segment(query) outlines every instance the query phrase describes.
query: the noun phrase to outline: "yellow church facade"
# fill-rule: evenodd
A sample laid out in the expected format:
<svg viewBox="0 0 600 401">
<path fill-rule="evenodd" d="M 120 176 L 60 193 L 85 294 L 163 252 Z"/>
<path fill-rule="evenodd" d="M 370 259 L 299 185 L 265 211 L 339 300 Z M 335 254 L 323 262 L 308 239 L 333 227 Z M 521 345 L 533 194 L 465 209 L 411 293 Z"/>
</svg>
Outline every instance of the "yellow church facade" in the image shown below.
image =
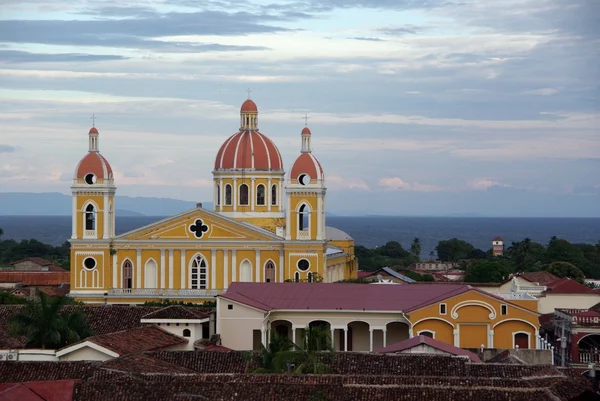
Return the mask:
<svg viewBox="0 0 600 401">
<path fill-rule="evenodd" d="M 227 139 L 217 153 L 213 175 L 214 185 L 213 196 L 214 210 L 204 209 L 200 203 L 194 209 L 123 234 L 115 235 L 115 201 L 116 187 L 111 166 L 99 152 L 97 128 L 92 128 L 89 133 L 89 151 L 77 167 L 72 187 L 73 203 L 71 250 L 71 296 L 89 303 L 139 303 L 164 299 L 202 302 L 226 291 L 232 282 L 253 282 L 316 281 L 333 282 L 358 276 L 358 263 L 354 255 L 354 241 L 347 233 L 326 225 L 325 201 L 326 191 L 324 172 L 310 147 L 311 133 L 307 127 L 301 133 L 302 149 L 287 177 L 279 150 L 272 141 L 258 130 L 258 110 L 254 102 L 248 99 L 241 107 L 239 131 Z"/>
</svg>

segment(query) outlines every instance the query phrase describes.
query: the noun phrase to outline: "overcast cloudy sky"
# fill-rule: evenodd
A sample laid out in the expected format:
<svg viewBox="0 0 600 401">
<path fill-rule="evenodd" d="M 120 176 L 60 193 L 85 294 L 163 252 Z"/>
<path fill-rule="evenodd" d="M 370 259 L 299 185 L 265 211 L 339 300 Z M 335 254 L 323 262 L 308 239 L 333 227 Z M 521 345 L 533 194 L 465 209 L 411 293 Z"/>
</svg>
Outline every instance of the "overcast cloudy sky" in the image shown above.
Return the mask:
<svg viewBox="0 0 600 401">
<path fill-rule="evenodd" d="M 278 144 L 288 169 L 298 153 L 304 113 L 309 113 L 314 153 L 325 167 L 328 189 L 328 210 L 334 213 L 453 214 L 471 213 L 516 216 L 600 216 L 600 50 L 599 1 L 592 0 L 313 0 L 281 2 L 246 0 L 118 0 L 0 0 L 0 192 L 68 192 L 75 165 L 87 150 L 91 113 L 96 113 L 102 151 L 114 168 L 120 195 L 169 197 L 190 200 L 212 200 L 211 171 L 219 145 L 237 129 L 239 108 L 249 89 L 260 110 L 260 128 Z"/>
</svg>

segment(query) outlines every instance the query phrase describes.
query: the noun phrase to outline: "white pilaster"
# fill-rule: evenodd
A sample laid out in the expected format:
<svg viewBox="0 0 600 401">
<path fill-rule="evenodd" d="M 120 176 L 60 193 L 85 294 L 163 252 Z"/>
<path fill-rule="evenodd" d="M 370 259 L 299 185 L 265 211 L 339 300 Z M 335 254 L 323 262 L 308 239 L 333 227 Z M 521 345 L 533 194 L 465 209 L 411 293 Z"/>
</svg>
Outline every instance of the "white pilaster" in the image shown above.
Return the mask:
<svg viewBox="0 0 600 401">
<path fill-rule="evenodd" d="M 118 286 L 117 280 L 118 276 L 117 258 L 117 254 L 112 255 L 109 256 L 112 258 L 112 287 L 115 288 L 121 287 L 122 286 Z"/>
<path fill-rule="evenodd" d="M 237 179 L 235 178 L 233 179 L 232 190 L 232 197 L 233 211 L 235 212 L 237 209 L 237 205 L 238 201 L 237 196 L 238 191 L 237 186 Z"/>
<path fill-rule="evenodd" d="M 347 327 L 343 329 L 344 331 L 344 351 L 348 351 L 348 329 Z"/>
<path fill-rule="evenodd" d="M 261 264 L 260 255 L 261 251 L 259 250 L 255 250 L 255 273 L 254 282 L 261 282 Z"/>
<path fill-rule="evenodd" d="M 373 329 L 371 328 L 369 328 L 369 351 L 372 352 L 373 352 Z"/>
<path fill-rule="evenodd" d="M 165 249 L 160 249 L 160 288 L 162 289 L 166 288 L 165 278 L 166 274 L 166 266 Z"/>
<path fill-rule="evenodd" d="M 459 347 L 460 345 L 460 334 L 458 328 L 453 330 L 454 338 L 454 346 Z"/>
<path fill-rule="evenodd" d="M 223 289 L 227 289 L 228 288 L 229 280 L 229 259 L 228 254 L 229 256 L 229 250 L 224 250 L 223 253 L 223 281 L 224 279 L 223 285 Z"/>
<path fill-rule="evenodd" d="M 77 236 L 77 219 L 79 215 L 79 213 L 77 209 L 77 197 L 74 193 L 72 196 L 72 234 L 71 238 L 76 240 Z"/>
<path fill-rule="evenodd" d="M 271 178 L 268 178 L 268 187 L 265 196 L 267 203 L 267 209 L 269 213 L 271 211 L 272 197 L 272 182 Z"/>
<path fill-rule="evenodd" d="M 382 329 L 383 333 L 383 347 L 385 348 L 387 345 L 387 329 L 385 328 Z"/>
<path fill-rule="evenodd" d="M 142 288 L 141 271 L 142 273 L 142 250 L 137 248 L 136 253 L 137 251 L 136 260 L 136 279 L 135 288 Z"/>
<path fill-rule="evenodd" d="M 334 350 L 335 348 L 335 328 L 332 327 L 331 330 L 331 346 Z"/>
<path fill-rule="evenodd" d="M 231 250 L 232 254 L 231 273 L 231 281 L 233 282 L 237 281 L 237 259 L 236 250 Z"/>
<path fill-rule="evenodd" d="M 217 250 L 215 249 L 211 249 L 211 289 L 215 289 L 217 287 L 216 280 L 216 274 L 217 254 Z"/>
<path fill-rule="evenodd" d="M 109 221 L 109 210 L 108 193 L 105 193 L 103 198 L 103 235 L 102 239 L 108 239 L 109 237 L 110 232 Z"/>
<path fill-rule="evenodd" d="M 169 254 L 169 257 L 168 262 L 169 266 L 168 267 L 169 271 L 168 282 L 168 288 L 173 290 L 174 286 L 174 252 L 173 248 L 168 250 Z"/>
<path fill-rule="evenodd" d="M 187 268 L 186 263 L 186 257 L 185 252 L 187 252 L 183 249 L 181 249 L 180 252 L 180 287 L 181 289 L 185 289 L 187 288 L 186 277 L 186 272 Z"/>
<path fill-rule="evenodd" d="M 322 240 L 324 235 L 323 220 L 324 215 L 322 198 L 320 195 L 317 200 L 318 209 L 317 214 L 318 212 L 317 219 L 317 228 L 316 239 L 318 240 Z"/>
<path fill-rule="evenodd" d="M 296 344 L 296 326 L 292 325 L 292 340 L 293 344 Z"/>
<path fill-rule="evenodd" d="M 494 330 L 489 330 L 489 335 L 488 348 L 494 348 Z"/>
<path fill-rule="evenodd" d="M 219 209 L 222 213 L 223 209 L 223 205 L 225 200 L 224 196 L 225 194 L 223 184 L 223 180 L 221 177 L 219 180 L 220 199 L 219 205 Z"/>
<path fill-rule="evenodd" d="M 291 222 L 291 216 L 292 212 L 291 207 L 291 198 L 290 194 L 286 194 L 287 199 L 286 214 L 286 240 L 290 240 L 291 238 L 291 233 L 292 229 Z"/>
<path fill-rule="evenodd" d="M 257 194 L 257 190 L 255 186 L 255 179 L 253 176 L 251 179 L 251 183 L 249 191 L 250 201 L 250 205 L 252 213 L 253 212 L 255 211 L 256 200 Z"/>
<path fill-rule="evenodd" d="M 279 265 L 279 276 L 277 281 L 280 282 L 284 282 L 285 278 L 284 273 L 284 251 L 282 250 L 280 250 Z"/>
</svg>

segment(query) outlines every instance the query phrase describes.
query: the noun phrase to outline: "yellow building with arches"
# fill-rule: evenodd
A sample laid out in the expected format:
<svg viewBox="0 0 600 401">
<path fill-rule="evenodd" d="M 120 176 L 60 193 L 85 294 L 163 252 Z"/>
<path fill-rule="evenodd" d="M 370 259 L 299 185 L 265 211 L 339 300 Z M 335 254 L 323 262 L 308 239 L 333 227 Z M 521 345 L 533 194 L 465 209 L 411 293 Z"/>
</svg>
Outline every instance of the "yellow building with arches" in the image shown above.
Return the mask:
<svg viewBox="0 0 600 401">
<path fill-rule="evenodd" d="M 301 149 L 286 178 L 282 157 L 275 144 L 258 130 L 258 107 L 248 98 L 240 109 L 240 129 L 225 141 L 217 153 L 213 173 L 214 191 L 214 210 L 204 209 L 200 203 L 194 209 L 120 235 L 115 235 L 115 199 L 116 187 L 111 166 L 99 151 L 99 132 L 94 126 L 89 132 L 89 151 L 77 166 L 72 188 L 71 295 L 84 302 L 133 303 L 165 299 L 191 301 L 204 301 L 226 291 L 232 282 L 337 281 L 357 276 L 358 264 L 354 254 L 354 241 L 348 234 L 326 225 L 325 197 L 327 191 L 323 169 L 311 149 L 311 132 L 306 126 L 301 133 Z"/>
</svg>

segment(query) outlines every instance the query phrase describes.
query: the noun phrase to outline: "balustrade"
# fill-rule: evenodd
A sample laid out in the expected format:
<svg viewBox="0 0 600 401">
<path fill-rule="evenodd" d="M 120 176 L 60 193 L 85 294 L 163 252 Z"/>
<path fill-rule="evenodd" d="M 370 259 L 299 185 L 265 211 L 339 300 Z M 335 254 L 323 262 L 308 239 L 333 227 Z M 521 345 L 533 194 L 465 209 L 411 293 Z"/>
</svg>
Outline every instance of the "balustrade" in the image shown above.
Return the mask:
<svg viewBox="0 0 600 401">
<path fill-rule="evenodd" d="M 124 297 L 147 298 L 162 298 L 166 299 L 173 298 L 212 298 L 226 291 L 223 289 L 170 289 L 148 288 L 139 289 L 119 288 L 113 288 L 108 291 L 107 297 Z"/>
</svg>

